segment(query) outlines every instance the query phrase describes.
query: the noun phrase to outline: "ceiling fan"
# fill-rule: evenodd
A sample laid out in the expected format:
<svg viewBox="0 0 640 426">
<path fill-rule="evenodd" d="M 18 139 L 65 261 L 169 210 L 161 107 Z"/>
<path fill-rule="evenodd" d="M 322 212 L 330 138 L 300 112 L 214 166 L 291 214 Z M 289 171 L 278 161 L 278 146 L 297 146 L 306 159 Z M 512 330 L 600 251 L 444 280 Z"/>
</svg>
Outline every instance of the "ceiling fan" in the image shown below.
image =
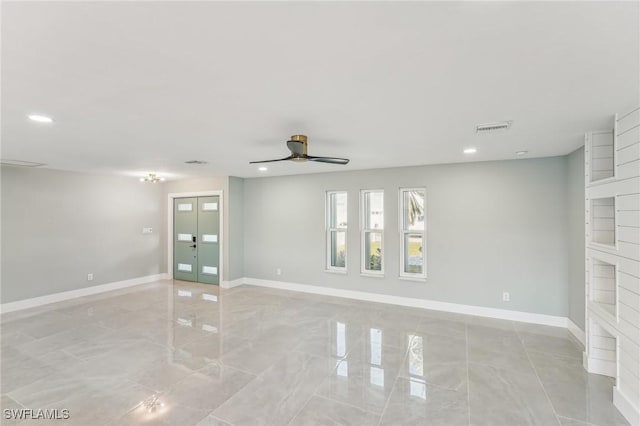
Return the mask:
<svg viewBox="0 0 640 426">
<path fill-rule="evenodd" d="M 287 141 L 287 146 L 291 153 L 288 157 L 280 159 L 257 161 L 250 162 L 250 164 L 286 161 L 296 161 L 300 162 L 309 161 L 344 165 L 348 164 L 349 160 L 350 159 L 330 157 L 323 157 L 311 156 L 307 154 L 307 149 L 308 145 L 307 140 L 307 136 L 303 135 L 293 135 L 290 140 Z"/>
</svg>

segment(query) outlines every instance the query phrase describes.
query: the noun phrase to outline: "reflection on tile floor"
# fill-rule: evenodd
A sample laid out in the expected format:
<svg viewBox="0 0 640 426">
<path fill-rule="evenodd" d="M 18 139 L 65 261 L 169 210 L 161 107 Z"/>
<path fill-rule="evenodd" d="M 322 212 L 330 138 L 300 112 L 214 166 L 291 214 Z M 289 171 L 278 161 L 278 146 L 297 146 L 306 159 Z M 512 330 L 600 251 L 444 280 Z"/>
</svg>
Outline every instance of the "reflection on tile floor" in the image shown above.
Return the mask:
<svg viewBox="0 0 640 426">
<path fill-rule="evenodd" d="M 226 290 L 202 284 L 165 281 L 155 283 L 3 315 L 1 324 L 2 362 L 2 409 L 69 409 L 70 419 L 49 422 L 60 425 L 307 425 L 319 424 L 366 425 L 434 424 L 441 425 L 627 425 L 612 403 L 612 379 L 585 373 L 581 365 L 581 347 L 562 329 L 247 286 Z M 3 420 L 3 424 L 48 424 L 45 420 Z"/>
</svg>

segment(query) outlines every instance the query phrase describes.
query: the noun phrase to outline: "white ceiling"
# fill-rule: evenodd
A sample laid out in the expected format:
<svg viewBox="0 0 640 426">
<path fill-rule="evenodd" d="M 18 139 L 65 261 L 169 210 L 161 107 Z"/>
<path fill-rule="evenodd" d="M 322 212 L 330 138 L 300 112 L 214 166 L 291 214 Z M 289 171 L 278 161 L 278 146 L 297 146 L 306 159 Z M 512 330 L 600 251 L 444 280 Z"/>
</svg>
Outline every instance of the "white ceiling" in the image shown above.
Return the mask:
<svg viewBox="0 0 640 426">
<path fill-rule="evenodd" d="M 156 171 L 171 177 L 199 174 L 263 176 L 249 161 L 288 156 L 285 140 L 299 132 L 310 136 L 309 154 L 351 158 L 349 166 L 286 162 L 269 165 L 269 175 L 515 158 L 514 151 L 529 150 L 528 158 L 568 154 L 581 145 L 586 130 L 612 127 L 611 114 L 631 109 L 639 103 L 640 13 L 639 2 L 446 2 L 297 2 L 189 2 L 3 2 L 2 11 L 2 158 L 43 162 L 56 169 L 128 174 Z M 475 136 L 475 124 L 513 119 L 512 129 L 506 133 Z M 54 117 L 54 124 L 33 123 L 25 117 L 33 112 Z M 210 162 L 205 166 L 187 166 L 183 161 L 196 159 Z M 471 157 L 461 153 L 465 147 L 476 146 L 479 152 Z"/>
</svg>

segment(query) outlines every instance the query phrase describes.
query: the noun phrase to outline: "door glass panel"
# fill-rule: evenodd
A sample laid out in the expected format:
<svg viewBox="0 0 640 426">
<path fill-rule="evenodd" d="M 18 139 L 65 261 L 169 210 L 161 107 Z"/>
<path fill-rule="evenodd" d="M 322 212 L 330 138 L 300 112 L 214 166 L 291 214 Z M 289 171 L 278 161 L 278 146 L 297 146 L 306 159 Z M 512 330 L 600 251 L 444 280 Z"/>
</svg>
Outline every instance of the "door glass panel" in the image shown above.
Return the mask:
<svg viewBox="0 0 640 426">
<path fill-rule="evenodd" d="M 193 265 L 189 264 L 178 263 L 178 270 L 180 271 L 187 272 L 191 272 L 192 270 L 192 266 Z"/>
<path fill-rule="evenodd" d="M 365 232 L 365 270 L 380 271 L 382 270 L 382 234 L 375 232 Z"/>
<path fill-rule="evenodd" d="M 404 245 L 405 252 L 404 257 L 404 271 L 407 273 L 421 274 L 423 266 L 423 238 L 421 234 L 405 234 L 404 237 L 405 238 Z"/>
<path fill-rule="evenodd" d="M 193 206 L 192 203 L 179 203 L 178 206 L 178 211 L 182 211 L 184 212 L 193 210 Z"/>
<path fill-rule="evenodd" d="M 218 209 L 218 203 L 212 202 L 214 203 L 203 203 L 202 206 L 203 211 L 217 211 Z"/>
<path fill-rule="evenodd" d="M 192 234 L 178 234 L 178 241 L 184 241 L 191 242 L 193 237 Z"/>
<path fill-rule="evenodd" d="M 205 274 L 217 275 L 218 271 L 218 269 L 217 267 L 207 266 L 203 266 L 202 269 L 202 273 Z"/>
<path fill-rule="evenodd" d="M 217 243 L 218 241 L 218 236 L 213 234 L 203 234 L 202 237 L 202 242 L 208 242 Z"/>
</svg>

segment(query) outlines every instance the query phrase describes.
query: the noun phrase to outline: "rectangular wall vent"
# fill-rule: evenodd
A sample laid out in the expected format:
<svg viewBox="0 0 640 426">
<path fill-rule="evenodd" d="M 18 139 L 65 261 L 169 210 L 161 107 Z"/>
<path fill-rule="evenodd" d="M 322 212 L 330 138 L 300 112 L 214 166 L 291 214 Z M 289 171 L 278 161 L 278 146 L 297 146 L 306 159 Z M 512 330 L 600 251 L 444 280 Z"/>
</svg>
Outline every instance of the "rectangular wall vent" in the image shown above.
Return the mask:
<svg viewBox="0 0 640 426">
<path fill-rule="evenodd" d="M 505 121 L 503 122 L 488 123 L 477 125 L 476 128 L 476 133 L 479 134 L 491 133 L 501 131 L 505 131 L 509 129 L 513 121 Z"/>
<path fill-rule="evenodd" d="M 44 163 L 40 163 L 27 161 L 17 160 L 4 159 L 0 159 L 0 164 L 4 165 L 22 167 L 40 167 L 45 165 Z"/>
</svg>

